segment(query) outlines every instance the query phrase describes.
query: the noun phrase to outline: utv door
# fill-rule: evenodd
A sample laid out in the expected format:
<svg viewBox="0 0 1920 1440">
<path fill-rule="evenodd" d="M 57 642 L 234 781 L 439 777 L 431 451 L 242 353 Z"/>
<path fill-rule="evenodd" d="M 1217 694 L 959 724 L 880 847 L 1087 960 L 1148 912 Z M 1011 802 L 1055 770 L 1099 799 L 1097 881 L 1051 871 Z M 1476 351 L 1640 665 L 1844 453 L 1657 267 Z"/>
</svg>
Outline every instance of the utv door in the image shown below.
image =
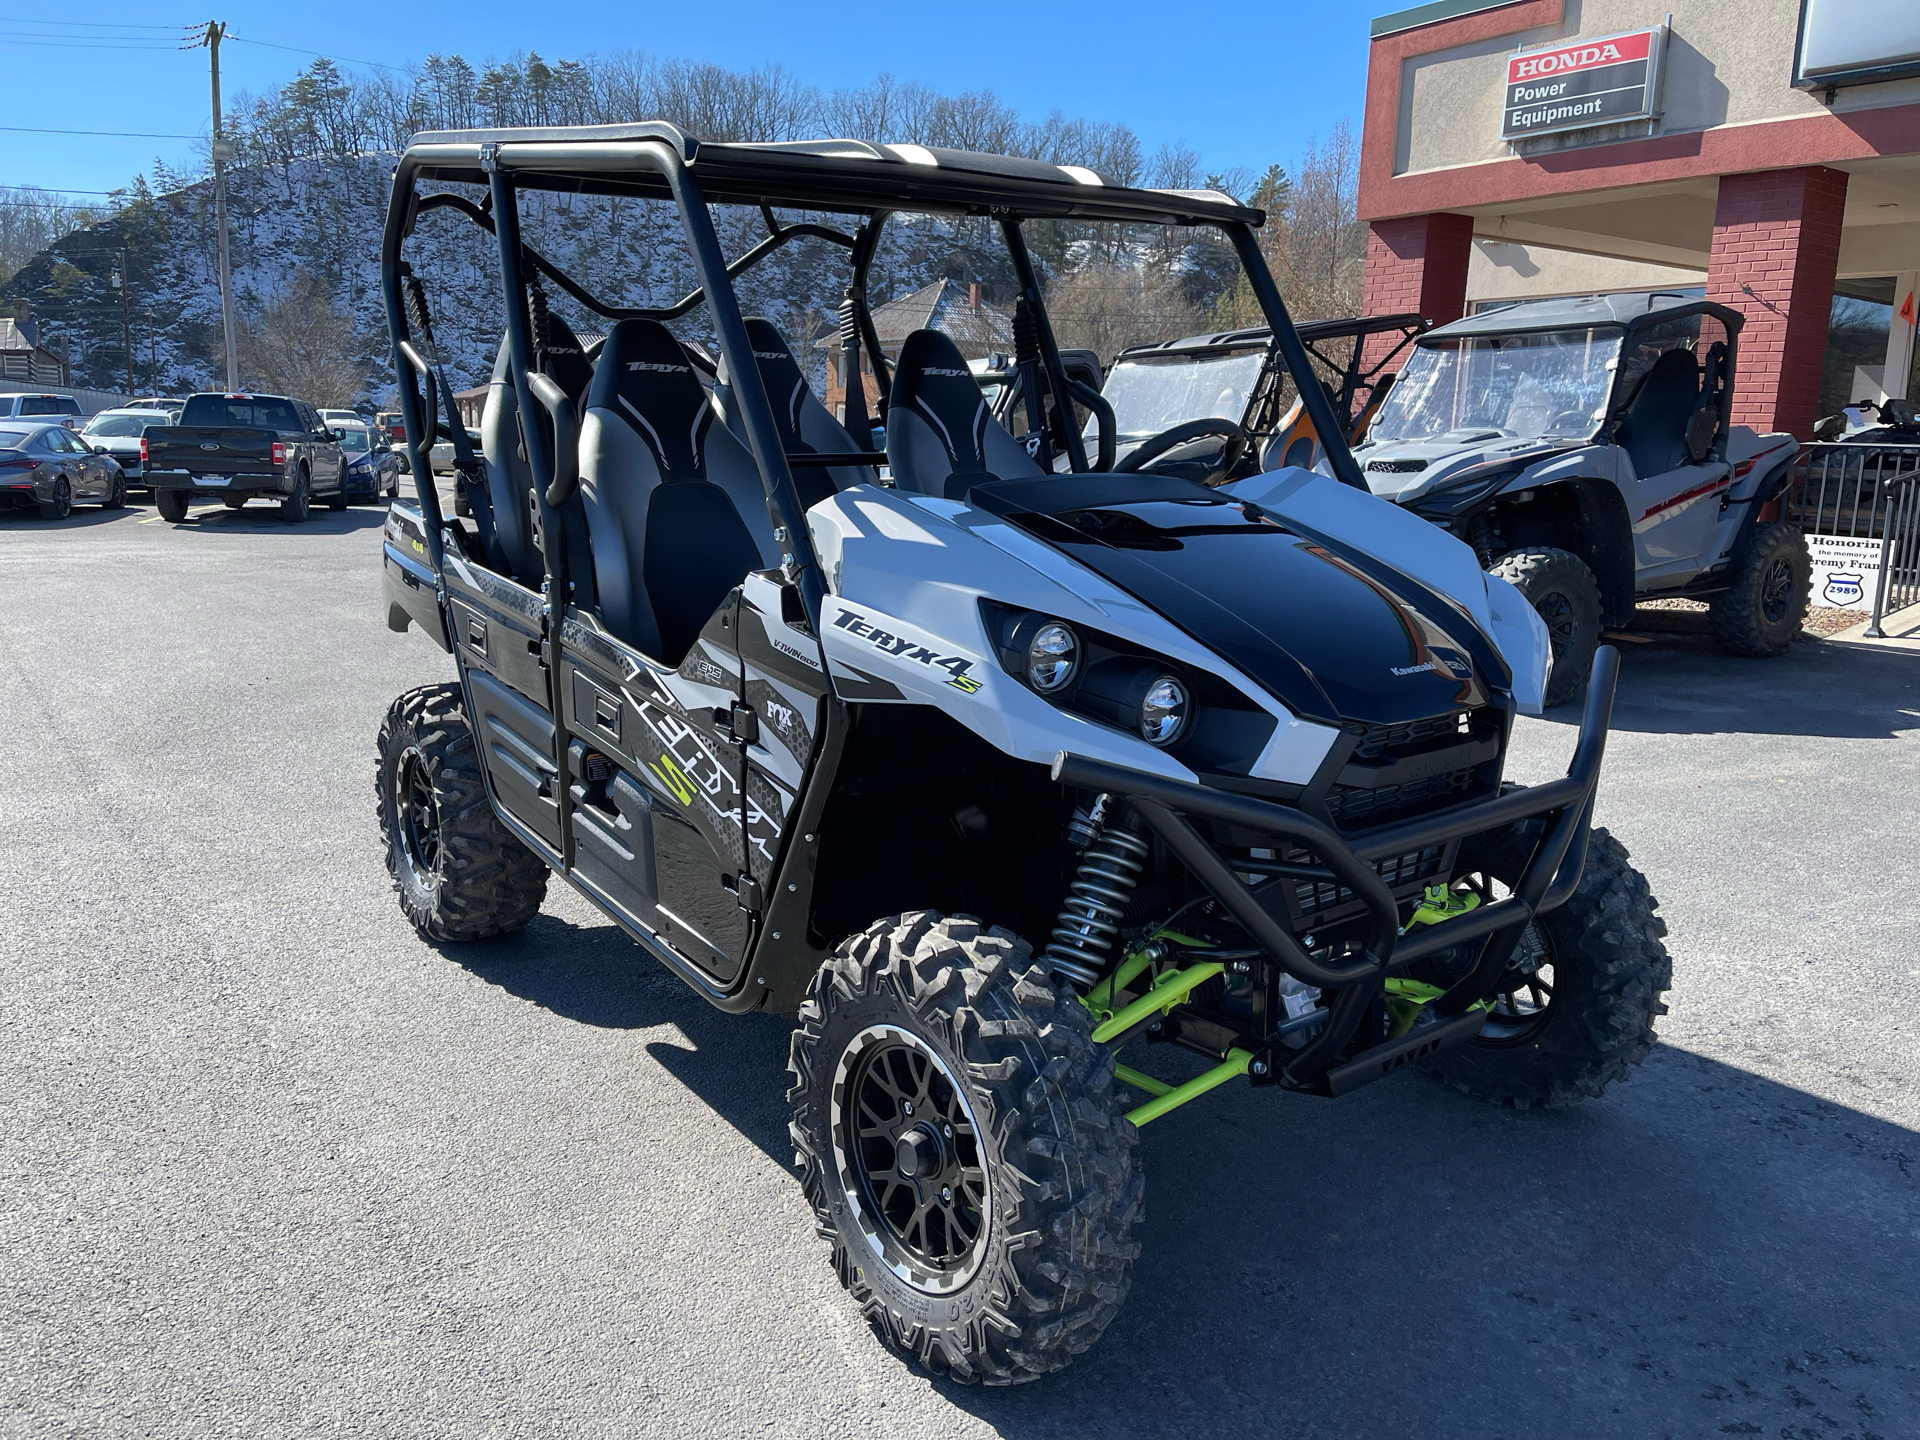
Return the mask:
<svg viewBox="0 0 1920 1440">
<path fill-rule="evenodd" d="M 455 652 L 471 703 L 471 718 L 492 792 L 500 808 L 557 851 L 561 844 L 556 747 L 558 738 L 541 638 L 541 597 L 509 579 L 468 564 L 449 545 L 445 573 L 449 599 L 448 616 Z"/>
<path fill-rule="evenodd" d="M 622 688 L 622 723 L 632 727 L 622 741 L 649 801 L 655 908 L 662 936 L 723 984 L 737 977 L 747 951 L 753 916 L 761 910 L 761 890 L 746 856 L 745 745 L 736 733 L 744 690 L 735 645 L 739 596 L 735 591 L 714 614 L 675 673 L 658 677 L 638 676 Z M 589 698 L 604 708 L 609 697 L 603 693 Z"/>
<path fill-rule="evenodd" d="M 1687 465 L 1637 481 L 1632 508 L 1637 569 L 1642 579 L 1698 570 L 1711 561 L 1710 549 L 1731 474 L 1729 465 L 1718 461 L 1700 465 Z"/>
</svg>

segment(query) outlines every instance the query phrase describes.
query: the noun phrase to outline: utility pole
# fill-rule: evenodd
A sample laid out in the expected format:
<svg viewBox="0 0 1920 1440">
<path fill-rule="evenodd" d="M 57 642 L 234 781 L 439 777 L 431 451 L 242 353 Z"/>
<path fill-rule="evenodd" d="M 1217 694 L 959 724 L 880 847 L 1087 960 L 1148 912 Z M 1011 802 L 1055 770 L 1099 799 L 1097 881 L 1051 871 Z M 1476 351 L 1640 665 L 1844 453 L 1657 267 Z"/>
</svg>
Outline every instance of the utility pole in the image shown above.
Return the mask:
<svg viewBox="0 0 1920 1440">
<path fill-rule="evenodd" d="M 157 344 L 155 330 L 155 318 L 151 310 L 144 313 L 149 330 L 150 369 L 150 395 L 157 399 L 160 393 L 157 375 Z"/>
<path fill-rule="evenodd" d="M 111 283 L 120 291 L 123 316 L 123 346 L 126 362 L 127 395 L 130 399 L 135 395 L 134 360 L 131 344 L 130 309 L 129 293 L 130 285 L 127 261 L 127 253 L 124 249 L 119 252 Z"/>
<path fill-rule="evenodd" d="M 212 118 L 211 156 L 214 169 L 216 221 L 218 233 L 219 276 L 223 318 L 227 391 L 238 391 L 236 326 L 231 287 L 229 242 L 224 183 L 224 164 L 232 155 L 232 147 L 223 139 L 219 63 L 219 47 L 227 28 L 226 23 L 209 21 L 201 37 L 186 48 L 204 46 L 210 51 L 211 67 Z"/>
</svg>

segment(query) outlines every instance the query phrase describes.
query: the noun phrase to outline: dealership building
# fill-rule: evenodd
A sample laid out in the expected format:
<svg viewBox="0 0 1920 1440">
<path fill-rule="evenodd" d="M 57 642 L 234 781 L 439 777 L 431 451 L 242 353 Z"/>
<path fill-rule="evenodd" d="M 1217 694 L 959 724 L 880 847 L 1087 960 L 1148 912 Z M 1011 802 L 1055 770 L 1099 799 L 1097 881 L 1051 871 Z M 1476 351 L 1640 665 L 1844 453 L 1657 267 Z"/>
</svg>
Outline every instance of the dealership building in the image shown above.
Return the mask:
<svg viewBox="0 0 1920 1440">
<path fill-rule="evenodd" d="M 1914 342 L 1920 267 L 1920 0 L 1515 0 L 1502 4 L 1439 0 L 1373 22 L 1359 192 L 1360 217 L 1370 225 L 1365 284 L 1367 313 L 1417 312 L 1438 322 L 1516 301 L 1597 292 L 1642 291 L 1706 296 L 1743 312 L 1734 421 L 1810 438 L 1815 420 L 1863 397 L 1920 398 L 1920 362 Z"/>
</svg>

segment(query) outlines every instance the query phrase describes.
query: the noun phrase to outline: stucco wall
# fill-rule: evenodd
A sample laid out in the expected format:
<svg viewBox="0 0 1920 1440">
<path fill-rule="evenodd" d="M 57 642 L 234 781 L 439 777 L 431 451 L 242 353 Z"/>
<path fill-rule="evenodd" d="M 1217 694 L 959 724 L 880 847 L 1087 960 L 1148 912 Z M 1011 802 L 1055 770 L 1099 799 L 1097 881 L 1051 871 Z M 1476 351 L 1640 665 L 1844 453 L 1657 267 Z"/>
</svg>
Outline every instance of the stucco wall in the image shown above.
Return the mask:
<svg viewBox="0 0 1920 1440">
<path fill-rule="evenodd" d="M 1468 271 L 1467 296 L 1469 305 L 1493 299 L 1532 299 L 1566 295 L 1705 286 L 1706 271 L 1591 255 L 1541 246 L 1482 239 L 1473 242 Z"/>
<path fill-rule="evenodd" d="M 1663 114 L 1657 133 L 1663 134 L 1904 103 L 1920 100 L 1920 79 L 1841 89 L 1830 108 L 1820 96 L 1791 88 L 1799 0 L 1570 0 L 1561 24 L 1403 61 L 1394 172 L 1400 174 L 1500 159 L 1511 153 L 1499 136 L 1506 59 L 1517 49 L 1534 49 L 1557 41 L 1660 26 L 1672 6 L 1673 26 L 1664 63 Z M 1529 154 L 1544 148 L 1599 143 L 1645 133 L 1642 124 L 1527 142 Z"/>
</svg>

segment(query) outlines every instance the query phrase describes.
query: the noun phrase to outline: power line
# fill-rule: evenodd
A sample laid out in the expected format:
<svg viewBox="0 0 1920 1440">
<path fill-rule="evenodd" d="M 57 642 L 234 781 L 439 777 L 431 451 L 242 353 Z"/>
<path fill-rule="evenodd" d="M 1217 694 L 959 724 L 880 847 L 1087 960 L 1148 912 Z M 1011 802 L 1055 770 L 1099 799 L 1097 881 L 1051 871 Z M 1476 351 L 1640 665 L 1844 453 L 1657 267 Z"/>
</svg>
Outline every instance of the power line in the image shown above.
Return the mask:
<svg viewBox="0 0 1920 1440">
<path fill-rule="evenodd" d="M 43 186 L 0 184 L 0 190 L 31 191 L 54 197 L 65 194 L 90 194 L 109 195 L 122 193 L 132 187 L 122 187 L 118 190 L 99 190 L 67 189 L 53 190 Z"/>
<path fill-rule="evenodd" d="M 19 133 L 30 133 L 111 138 L 168 138 L 194 140 L 204 138 L 200 135 L 165 132 L 120 132 L 0 126 L 0 131 Z"/>
<path fill-rule="evenodd" d="M 60 48 L 90 50 L 127 50 L 145 53 L 167 53 L 178 48 L 168 43 L 141 44 L 135 43 L 93 42 L 76 39 L 33 39 L 0 37 L 5 39 L 8 46 L 25 46 L 41 48 Z"/>
<path fill-rule="evenodd" d="M 333 60 L 401 74 L 411 74 L 406 68 L 335 54 L 328 54 L 290 46 L 229 35 L 225 38 L 230 42 L 272 48 L 315 58 Z"/>
<path fill-rule="evenodd" d="M 149 30 L 171 34 L 196 27 L 191 27 L 115 22 L 71 22 L 41 19 L 33 17 L 0 15 L 0 24 L 25 24 L 87 30 L 109 29 L 118 30 Z"/>
</svg>

